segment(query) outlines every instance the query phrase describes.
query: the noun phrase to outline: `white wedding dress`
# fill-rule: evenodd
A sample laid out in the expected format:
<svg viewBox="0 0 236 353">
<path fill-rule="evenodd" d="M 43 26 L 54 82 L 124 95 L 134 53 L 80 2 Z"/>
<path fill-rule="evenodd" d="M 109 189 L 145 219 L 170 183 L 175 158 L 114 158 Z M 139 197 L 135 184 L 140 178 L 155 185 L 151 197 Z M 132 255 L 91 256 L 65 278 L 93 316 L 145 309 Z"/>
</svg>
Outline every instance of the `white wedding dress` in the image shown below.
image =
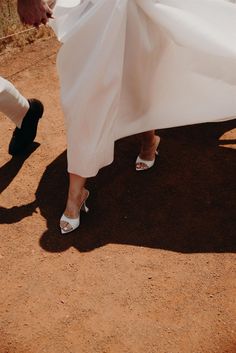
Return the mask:
<svg viewBox="0 0 236 353">
<path fill-rule="evenodd" d="M 59 39 L 63 44 L 59 53 L 57 62 L 61 86 L 61 97 L 68 135 L 68 171 L 86 177 L 95 176 L 100 168 L 111 163 L 113 159 L 114 141 L 120 138 L 148 130 L 229 119 L 236 115 L 236 2 L 227 0 L 57 0 L 52 25 Z"/>
</svg>

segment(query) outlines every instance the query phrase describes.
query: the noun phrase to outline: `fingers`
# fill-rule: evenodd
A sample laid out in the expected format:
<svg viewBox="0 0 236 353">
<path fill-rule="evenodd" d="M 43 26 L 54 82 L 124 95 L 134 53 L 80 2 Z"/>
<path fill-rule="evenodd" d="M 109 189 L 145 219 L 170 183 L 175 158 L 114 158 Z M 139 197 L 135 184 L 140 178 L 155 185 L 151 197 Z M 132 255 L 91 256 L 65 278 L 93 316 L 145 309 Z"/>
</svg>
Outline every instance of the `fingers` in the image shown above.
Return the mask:
<svg viewBox="0 0 236 353">
<path fill-rule="evenodd" d="M 36 22 L 32 25 L 36 28 L 39 29 L 39 27 L 41 23 L 42 22 L 38 23 L 40 22 Z"/>
<path fill-rule="evenodd" d="M 46 25 L 50 18 L 53 18 L 53 12 L 51 8 L 42 0 L 42 2 L 35 7 L 32 8 L 28 7 L 27 8 L 23 7 L 21 2 L 18 2 L 18 12 L 20 19 L 23 24 L 32 25 L 37 28 L 39 27 L 41 23 L 45 25 Z"/>
<path fill-rule="evenodd" d="M 47 5 L 45 5 L 45 10 L 48 15 L 51 15 L 49 16 L 47 17 L 51 17 L 53 13 L 52 9 Z"/>
<path fill-rule="evenodd" d="M 46 14 L 48 19 L 54 19 L 54 18 L 53 14 L 49 13 Z"/>
<path fill-rule="evenodd" d="M 46 12 L 44 12 L 39 18 L 39 16 L 35 18 L 35 21 L 31 21 L 27 20 L 27 21 L 23 18 L 21 19 L 22 23 L 32 25 L 37 28 L 39 28 L 40 24 L 46 25 L 51 17 L 51 20 L 53 17 L 51 11 L 50 13 Z"/>
<path fill-rule="evenodd" d="M 42 18 L 41 21 L 42 24 L 46 25 L 49 19 L 46 13 Z"/>
<path fill-rule="evenodd" d="M 46 4 L 45 4 L 42 10 L 42 14 L 41 21 L 42 24 L 46 25 L 50 18 L 53 18 L 53 12 L 51 8 Z"/>
<path fill-rule="evenodd" d="M 20 19 L 23 25 L 31 25 L 36 27 L 38 26 L 37 22 L 34 23 L 33 19 L 29 19 L 22 16 L 21 15 Z"/>
</svg>

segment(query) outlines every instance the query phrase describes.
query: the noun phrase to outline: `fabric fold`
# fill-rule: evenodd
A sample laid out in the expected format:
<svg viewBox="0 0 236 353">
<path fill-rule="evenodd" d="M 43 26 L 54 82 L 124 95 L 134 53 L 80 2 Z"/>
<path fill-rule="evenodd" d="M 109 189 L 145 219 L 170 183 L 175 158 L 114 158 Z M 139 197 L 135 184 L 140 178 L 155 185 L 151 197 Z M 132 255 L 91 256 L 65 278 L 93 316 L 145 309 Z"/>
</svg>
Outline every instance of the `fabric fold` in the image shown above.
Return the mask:
<svg viewBox="0 0 236 353">
<path fill-rule="evenodd" d="M 219 121 L 236 116 L 236 1 L 220 0 L 91 0 L 58 0 L 55 7 L 54 20 L 52 26 L 63 44 L 58 56 L 57 64 L 61 86 L 61 97 L 68 133 L 68 171 L 88 178 L 96 175 L 99 169 L 113 161 L 114 140 L 144 131 L 207 122 Z"/>
</svg>

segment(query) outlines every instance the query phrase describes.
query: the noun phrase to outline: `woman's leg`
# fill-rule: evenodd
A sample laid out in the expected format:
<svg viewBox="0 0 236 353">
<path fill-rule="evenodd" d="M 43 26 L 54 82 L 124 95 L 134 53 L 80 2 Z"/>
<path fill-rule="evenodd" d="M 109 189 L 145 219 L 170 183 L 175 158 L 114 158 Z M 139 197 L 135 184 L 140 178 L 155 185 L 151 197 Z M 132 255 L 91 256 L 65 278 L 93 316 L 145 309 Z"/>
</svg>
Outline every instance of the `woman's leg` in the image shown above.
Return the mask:
<svg viewBox="0 0 236 353">
<path fill-rule="evenodd" d="M 82 177 L 81 176 L 69 173 L 69 188 L 66 207 L 64 213 L 65 216 L 71 219 L 75 219 L 79 217 L 79 215 L 81 207 L 88 196 L 88 192 L 85 188 L 84 185 L 85 187 L 86 178 Z M 63 230 L 65 227 L 68 231 L 68 222 L 61 220 L 60 222 L 60 226 Z"/>
<path fill-rule="evenodd" d="M 140 134 L 141 144 L 141 149 L 138 157 L 145 161 L 154 161 L 155 159 L 156 152 L 160 142 L 160 137 L 156 135 L 155 134 L 155 130 L 151 130 Z M 139 170 L 143 170 L 148 169 L 144 162 L 137 162 L 136 165 L 136 169 Z"/>
</svg>

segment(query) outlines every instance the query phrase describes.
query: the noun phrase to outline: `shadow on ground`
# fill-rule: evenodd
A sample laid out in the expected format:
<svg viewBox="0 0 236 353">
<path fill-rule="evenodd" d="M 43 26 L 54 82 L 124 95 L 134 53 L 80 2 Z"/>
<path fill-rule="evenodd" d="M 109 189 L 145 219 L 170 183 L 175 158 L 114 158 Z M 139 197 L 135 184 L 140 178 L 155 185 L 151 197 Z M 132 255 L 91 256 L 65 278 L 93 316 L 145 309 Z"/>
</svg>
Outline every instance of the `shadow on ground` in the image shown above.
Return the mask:
<svg viewBox="0 0 236 353">
<path fill-rule="evenodd" d="M 116 144 L 115 161 L 112 165 L 102 170 L 97 177 L 89 180 L 88 187 L 91 193 L 91 197 L 88 203 L 92 211 L 87 215 L 82 215 L 80 228 L 70 235 L 61 236 L 58 230 L 58 221 L 65 205 L 67 187 L 68 183 L 66 172 L 66 152 L 62 154 L 47 167 L 36 192 L 36 202 L 27 206 L 32 213 L 32 207 L 39 207 L 42 215 L 46 219 L 48 228 L 46 232 L 41 236 L 40 243 L 41 247 L 50 252 L 62 252 L 72 246 L 83 252 L 92 250 L 110 243 L 134 245 L 186 253 L 213 252 L 236 252 L 236 193 L 235 189 L 236 181 L 236 151 L 230 148 L 220 147 L 219 138 L 226 132 L 236 127 L 236 120 L 228 122 L 215 124 L 205 124 L 164 130 L 160 131 L 162 142 L 157 163 L 152 170 L 142 173 L 137 173 L 134 169 L 134 163 L 138 148 L 138 141 L 136 136 L 121 140 Z M 5 223 L 11 223 L 11 218 L 5 217 Z M 235 140 L 222 143 L 236 144 Z"/>
<path fill-rule="evenodd" d="M 30 156 L 40 145 L 40 144 L 34 142 L 32 146 L 28 149 L 27 150 L 25 154 L 13 157 L 3 166 L 0 169 L 0 178 L 1 182 L 0 187 L 0 194 L 5 190 L 18 173 L 22 167 L 24 163 Z"/>
<path fill-rule="evenodd" d="M 28 148 L 25 154 L 13 157 L 4 165 L 0 169 L 0 194 L 7 188 L 12 181 L 17 175 L 24 164 L 24 163 L 30 156 L 41 144 L 34 142 L 32 146 Z M 26 217 L 30 216 L 34 212 L 37 207 L 37 201 L 35 201 L 30 204 L 22 205 L 19 207 L 16 206 L 9 209 L 0 206 L 0 224 L 9 224 L 17 222 Z"/>
</svg>

